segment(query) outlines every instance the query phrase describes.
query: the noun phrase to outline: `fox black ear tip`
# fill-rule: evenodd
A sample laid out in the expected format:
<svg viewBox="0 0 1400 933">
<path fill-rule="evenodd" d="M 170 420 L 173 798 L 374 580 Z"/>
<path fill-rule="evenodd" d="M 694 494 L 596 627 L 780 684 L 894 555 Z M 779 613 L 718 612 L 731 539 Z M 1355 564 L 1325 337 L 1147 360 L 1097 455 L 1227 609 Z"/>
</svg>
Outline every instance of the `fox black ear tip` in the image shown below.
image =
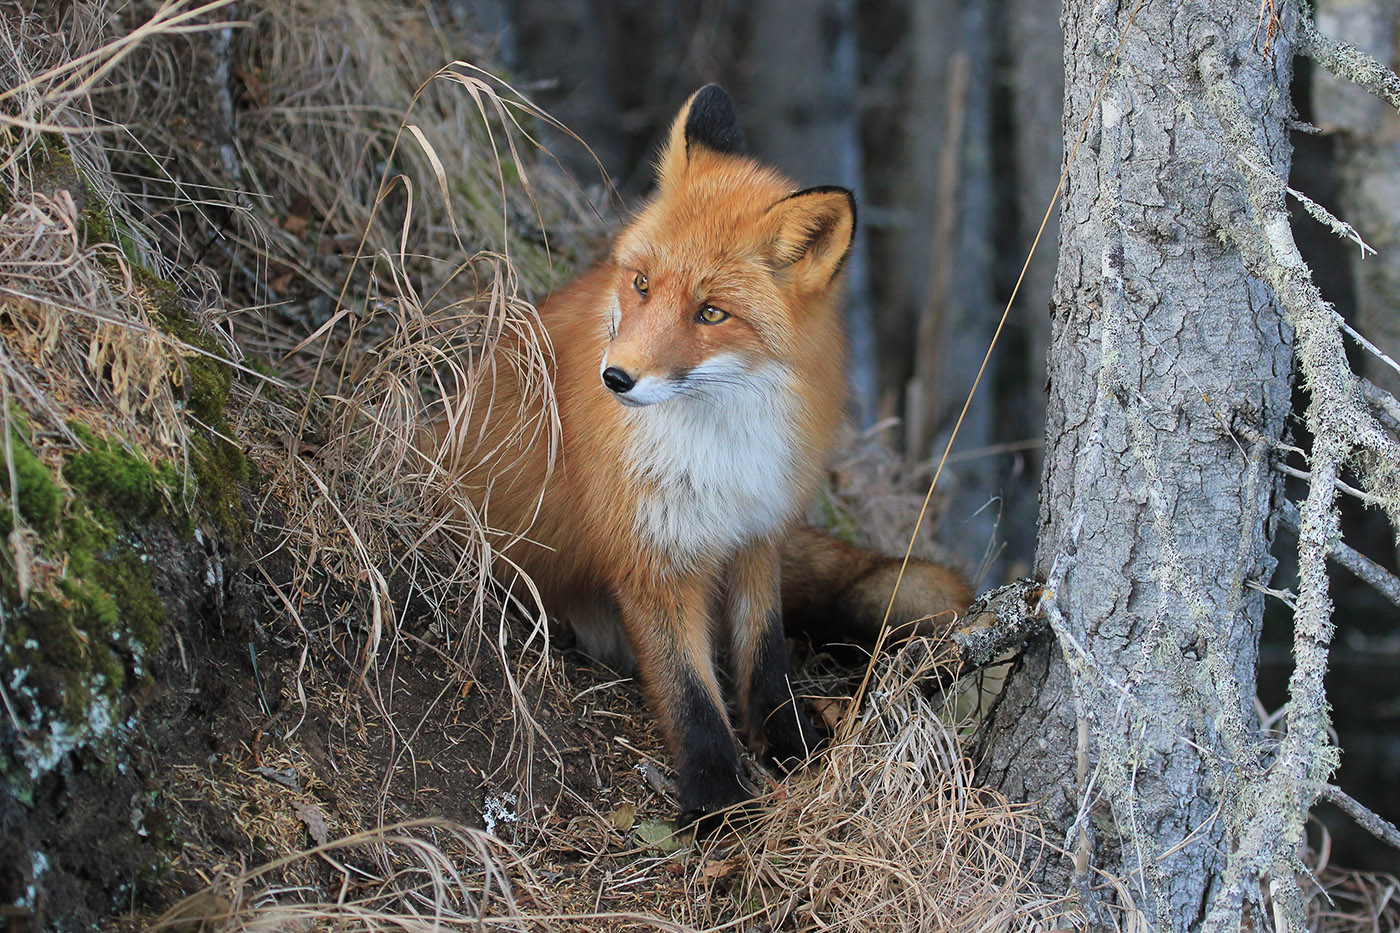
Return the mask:
<svg viewBox="0 0 1400 933">
<path fill-rule="evenodd" d="M 717 84 L 711 83 L 705 85 L 693 95 L 686 120 L 685 137 L 687 148 L 693 145 L 699 145 L 717 152 L 731 154 L 743 154 L 746 149 L 746 141 L 739 125 L 734 101 L 727 91 Z"/>
<path fill-rule="evenodd" d="M 720 103 L 726 103 L 732 110 L 733 101 L 731 96 L 724 87 L 716 83 L 710 82 L 698 89 L 694 95 L 694 102 L 697 106 L 702 100 Z"/>
</svg>

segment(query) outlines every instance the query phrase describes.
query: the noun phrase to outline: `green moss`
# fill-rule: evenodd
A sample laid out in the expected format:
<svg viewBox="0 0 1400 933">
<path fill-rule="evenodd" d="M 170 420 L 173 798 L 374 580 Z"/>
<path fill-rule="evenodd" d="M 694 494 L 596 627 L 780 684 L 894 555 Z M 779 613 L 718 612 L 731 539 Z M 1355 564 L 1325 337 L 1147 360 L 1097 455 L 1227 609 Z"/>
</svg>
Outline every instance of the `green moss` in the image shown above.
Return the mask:
<svg viewBox="0 0 1400 933">
<path fill-rule="evenodd" d="M 53 479 L 48 469 L 35 455 L 26 436 L 27 432 L 16 426 L 10 431 L 10 453 L 15 482 L 13 500 L 24 523 L 42 534 L 49 534 L 55 529 L 63 505 L 63 492 Z M 0 532 L 6 537 L 14 528 L 13 509 L 7 507 L 0 511 Z M 7 500 L 11 500 L 11 478 L 10 469 L 0 469 L 0 488 Z"/>
<path fill-rule="evenodd" d="M 212 427 L 226 424 L 224 416 L 232 384 L 231 367 L 206 357 L 190 360 L 188 367 L 188 383 L 185 388 L 186 403 L 191 413 L 205 425 Z"/>
<path fill-rule="evenodd" d="M 82 243 L 89 247 L 106 244 L 113 245 L 117 244 L 119 237 L 111 210 L 106 205 L 95 202 L 82 211 L 79 218 L 79 231 Z"/>
<path fill-rule="evenodd" d="M 0 486 L 17 507 L 0 502 L 0 541 L 12 530 L 16 516 L 35 533 L 26 536 L 23 552 L 0 546 L 0 658 L 17 739 L 0 751 L 0 783 L 17 800 L 32 799 L 33 782 L 76 748 L 104 748 L 97 740 L 116 725 L 132 688 L 150 680 L 148 659 L 159 649 L 168 619 L 141 551 L 151 523 L 168 523 L 190 535 L 195 527 L 193 513 L 207 514 L 222 535 L 241 536 L 245 522 L 241 493 L 253 473 L 226 418 L 235 369 L 217 359 L 223 349 L 192 315 L 178 287 L 141 265 L 132 237 L 109 205 L 88 202 L 81 210 L 82 235 L 87 245 L 113 245 L 126 254 L 138 297 L 156 326 L 199 353 L 187 353 L 170 377 L 194 425 L 186 461 L 150 463 L 143 454 L 80 424 L 70 424 L 82 447 L 52 465 L 37 455 L 29 423 L 17 409 L 11 414 L 11 469 L 0 468 Z M 114 250 L 105 251 L 109 268 L 118 261 Z"/>
<path fill-rule="evenodd" d="M 141 267 L 136 241 L 120 223 L 116 214 L 110 205 L 94 199 L 81 210 L 78 220 L 79 234 L 84 247 L 115 246 L 123 255 L 132 269 Z M 98 259 L 110 272 L 117 273 L 115 257 L 99 254 Z"/>
<path fill-rule="evenodd" d="M 115 558 L 104 562 L 96 570 L 95 579 L 110 595 L 119 609 L 125 636 L 137 645 L 148 648 L 158 645 L 166 619 L 165 610 L 156 593 L 149 569 L 135 553 L 127 552 Z"/>
<path fill-rule="evenodd" d="M 135 536 L 160 514 L 175 519 L 170 485 L 180 476 L 170 464 L 151 465 L 137 455 L 77 424 L 73 427 L 87 449 L 71 454 L 61 467 L 62 480 L 51 475 L 26 444 L 25 432 L 15 429 L 12 447 L 17 461 L 25 456 L 43 476 L 32 479 L 36 488 L 52 488 L 59 496 L 48 527 L 41 530 L 24 509 L 20 511 L 38 534 L 28 550 L 29 567 L 47 566 L 45 578 L 26 594 L 20 592 L 20 569 L 10 548 L 0 549 L 0 606 L 8 622 L 0 648 L 14 710 L 27 738 L 12 751 L 19 768 L 7 768 L 6 786 L 16 795 L 73 749 L 89 745 L 114 727 L 129 689 L 150 679 L 147 659 L 160 645 L 166 615 L 146 566 L 132 548 Z"/>
<path fill-rule="evenodd" d="M 226 439 L 235 433 L 225 417 L 233 384 L 234 368 L 220 359 L 222 349 L 188 312 L 176 286 L 144 270 L 136 276 L 157 326 L 182 342 L 204 352 L 186 357 L 184 377 L 179 388 L 186 408 L 202 429 L 193 437 L 190 452 L 190 467 L 196 481 L 199 506 L 209 515 L 220 532 L 239 538 L 245 528 L 241 488 L 248 483 L 251 473 L 249 462 L 238 447 Z"/>
<path fill-rule="evenodd" d="M 208 514 L 221 533 L 240 538 L 245 526 L 241 489 L 249 481 L 252 468 L 240 449 L 226 438 L 235 435 L 225 416 L 233 386 L 234 368 L 218 358 L 224 351 L 190 313 L 176 285 L 137 265 L 130 270 L 156 327 L 199 352 L 186 356 L 178 391 L 187 411 L 198 422 L 190 449 L 190 469 L 195 480 L 197 505 Z M 159 476 L 149 477 L 149 466 L 131 454 L 133 460 L 122 463 L 123 475 L 130 480 L 120 495 L 108 495 L 108 500 L 121 499 L 139 507 L 141 503 L 155 507 L 147 492 L 150 488 L 180 489 L 182 484 L 171 466 L 163 467 Z M 105 462 L 97 472 L 111 473 Z"/>
<path fill-rule="evenodd" d="M 190 464 L 198 486 L 198 500 L 221 533 L 240 540 L 245 528 L 245 516 L 242 504 L 242 489 L 250 483 L 252 471 L 248 460 L 238 447 L 220 437 L 195 437 L 191 450 Z"/>
<path fill-rule="evenodd" d="M 178 472 L 169 462 L 154 466 L 139 455 L 94 434 L 82 424 L 70 425 L 87 449 L 70 457 L 64 467 L 64 477 L 69 484 L 86 495 L 89 507 L 98 506 L 98 519 L 109 519 L 103 524 L 112 525 L 111 518 L 125 521 L 144 522 L 159 514 L 167 506 L 169 490 L 179 486 Z"/>
<path fill-rule="evenodd" d="M 188 411 L 204 426 L 216 429 L 226 425 L 224 416 L 232 385 L 234 368 L 219 358 L 224 351 L 189 312 L 177 286 L 138 266 L 132 272 L 156 326 L 185 344 L 202 352 L 190 355 L 185 362 L 185 371 L 180 390 Z"/>
</svg>

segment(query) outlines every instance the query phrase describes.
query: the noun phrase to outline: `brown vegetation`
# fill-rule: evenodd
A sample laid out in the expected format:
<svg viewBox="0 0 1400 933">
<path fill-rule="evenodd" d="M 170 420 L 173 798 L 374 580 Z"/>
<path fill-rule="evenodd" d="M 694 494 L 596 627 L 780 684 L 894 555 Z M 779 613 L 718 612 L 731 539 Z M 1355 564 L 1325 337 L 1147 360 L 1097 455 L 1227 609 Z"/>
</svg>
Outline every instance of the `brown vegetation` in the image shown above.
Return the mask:
<svg viewBox="0 0 1400 933">
<path fill-rule="evenodd" d="M 0 890 L 18 923 L 173 930 L 696 929 L 996 930 L 1072 923 L 1075 904 L 1028 887 L 1020 857 L 1039 830 L 1028 815 L 974 785 L 961 747 L 977 692 L 934 693 L 927 645 L 880 662 L 849 735 L 815 770 L 768 786 L 766 815 L 746 836 L 701 846 L 673 838 L 663 753 L 635 685 L 549 643 L 539 606 L 503 606 L 490 586 L 486 544 L 470 517 L 435 507 L 436 475 L 411 442 L 439 399 L 490 363 L 494 335 L 528 323 L 536 300 L 602 241 L 600 214 L 532 145 L 532 130 L 550 119 L 504 82 L 461 60 L 463 36 L 446 33 L 422 7 L 389 1 L 91 2 L 4 6 L 0 37 L 0 303 L 0 368 L 10 525 L 0 576 L 5 715 Z M 890 455 L 857 444 L 840 466 L 820 518 L 890 542 L 918 508 Z M 77 710 L 17 690 L 16 674 L 43 669 L 93 693 Z M 850 691 L 850 674 L 817 657 L 805 669 L 813 696 Z M 50 629 L 17 635 L 48 599 Z M 1397 909 L 1382 899 L 1368 908 L 1379 924 Z"/>
</svg>

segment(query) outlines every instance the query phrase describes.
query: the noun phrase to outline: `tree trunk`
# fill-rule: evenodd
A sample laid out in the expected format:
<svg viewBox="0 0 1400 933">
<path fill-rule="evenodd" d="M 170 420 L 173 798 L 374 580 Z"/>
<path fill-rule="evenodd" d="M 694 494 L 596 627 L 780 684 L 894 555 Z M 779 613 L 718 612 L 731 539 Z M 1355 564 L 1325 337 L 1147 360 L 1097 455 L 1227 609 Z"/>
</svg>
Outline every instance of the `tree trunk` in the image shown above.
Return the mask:
<svg viewBox="0 0 1400 933">
<path fill-rule="evenodd" d="M 1205 97 L 1198 61 L 1206 50 L 1228 49 L 1231 74 L 1276 170 L 1286 177 L 1291 152 L 1285 132 L 1291 52 L 1285 29 L 1263 51 L 1256 0 L 1149 4 L 1108 7 L 1085 0 L 1067 0 L 1064 13 L 1067 151 L 1089 118 L 1087 139 L 1073 158 L 1064 194 L 1053 308 L 1045 455 L 1037 567 L 1046 580 L 1054 636 L 1031 646 L 1011 678 L 984 735 L 983 777 L 1014 800 L 1038 802 L 1052 843 L 1067 845 L 1073 861 L 1050 858 L 1044 869 L 1047 883 L 1076 882 L 1092 924 L 1102 871 L 1121 880 L 1119 907 L 1143 911 L 1156 929 L 1194 929 L 1203 921 L 1233 842 L 1216 810 L 1236 802 L 1232 760 L 1254 734 L 1254 675 L 1264 597 L 1245 582 L 1268 583 L 1272 571 L 1270 505 L 1276 489 L 1259 440 L 1280 437 L 1289 407 L 1291 336 L 1270 289 L 1246 275 L 1240 257 L 1216 235 L 1223 218 L 1250 209 Z M 1113 70 L 1098 104 L 1094 94 L 1110 66 Z"/>
<path fill-rule="evenodd" d="M 838 184 L 856 191 L 862 207 L 865 202 L 859 109 L 857 105 L 858 71 L 854 0 L 758 0 L 747 5 L 746 66 L 739 96 L 741 121 L 753 151 L 805 186 Z M 846 312 L 851 351 L 850 371 L 854 397 L 864 422 L 873 415 L 877 388 L 874 328 L 869 290 L 868 241 L 865 224 L 859 224 L 846 267 Z"/>
</svg>

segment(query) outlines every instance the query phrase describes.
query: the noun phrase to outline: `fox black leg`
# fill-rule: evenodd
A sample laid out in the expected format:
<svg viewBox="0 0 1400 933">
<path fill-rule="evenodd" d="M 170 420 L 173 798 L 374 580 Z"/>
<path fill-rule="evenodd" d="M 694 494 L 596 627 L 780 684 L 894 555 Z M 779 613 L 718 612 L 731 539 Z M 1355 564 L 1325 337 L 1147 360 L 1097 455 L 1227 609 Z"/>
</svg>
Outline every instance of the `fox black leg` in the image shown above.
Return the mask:
<svg viewBox="0 0 1400 933">
<path fill-rule="evenodd" d="M 817 751 L 823 742 L 791 689 L 789 660 L 780 611 L 774 608 L 766 614 L 767 620 L 759 637 L 754 666 L 749 674 L 748 703 L 747 715 L 750 734 L 763 737 L 768 755 L 785 770 L 796 767 Z"/>
<path fill-rule="evenodd" d="M 731 664 L 751 748 L 762 749 L 783 768 L 795 767 L 817 750 L 821 740 L 791 689 L 789 663 L 779 600 L 778 554 L 776 546 L 765 544 L 739 556 L 732 567 L 725 605 L 726 622 L 729 629 Z"/>
<path fill-rule="evenodd" d="M 741 805 L 753 796 L 740 778 L 736 744 L 727 719 L 700 684 L 689 678 L 682 685 L 677 745 L 680 807 L 678 829 L 694 825 L 698 834 L 705 835 L 718 828 L 727 819 L 741 816 L 736 805 Z"/>
<path fill-rule="evenodd" d="M 726 820 L 728 811 L 753 797 L 739 774 L 738 748 L 725 711 L 714 666 L 708 609 L 708 587 L 701 581 L 668 580 L 653 586 L 632 586 L 618 592 L 618 602 L 650 705 L 656 714 L 677 767 L 681 828 L 693 824 L 700 833 L 712 831 Z"/>
</svg>

